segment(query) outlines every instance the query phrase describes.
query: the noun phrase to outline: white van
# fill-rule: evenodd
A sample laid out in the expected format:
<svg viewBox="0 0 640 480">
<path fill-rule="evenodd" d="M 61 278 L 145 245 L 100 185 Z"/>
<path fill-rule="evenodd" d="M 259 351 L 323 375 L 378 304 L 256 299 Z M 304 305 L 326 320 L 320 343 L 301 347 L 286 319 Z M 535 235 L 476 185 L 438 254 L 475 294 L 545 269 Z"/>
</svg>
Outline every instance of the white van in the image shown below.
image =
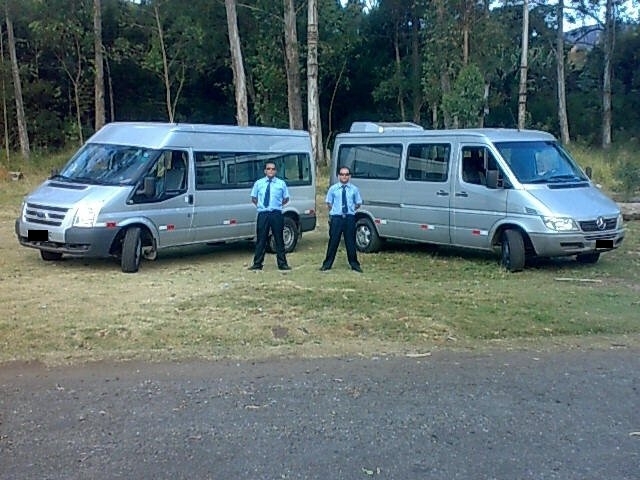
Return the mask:
<svg viewBox="0 0 640 480">
<path fill-rule="evenodd" d="M 120 257 L 123 272 L 137 272 L 142 258 L 154 259 L 160 249 L 193 244 L 255 239 L 256 211 L 250 199 L 250 190 L 255 180 L 263 176 L 265 162 L 275 162 L 279 176 L 287 182 L 291 198 L 285 209 L 284 236 L 286 252 L 292 251 L 303 233 L 316 227 L 315 192 L 315 171 L 308 132 L 275 128 L 153 123 L 115 123 L 107 125 L 91 137 L 63 168 L 26 197 L 15 225 L 16 234 L 21 245 L 39 249 L 43 260 L 59 260 L 65 255 L 88 257 Z"/>
<path fill-rule="evenodd" d="M 331 180 L 336 183 L 339 168 L 344 165 L 351 170 L 353 183 L 359 187 L 365 204 L 357 212 L 357 248 L 364 252 L 376 252 L 386 238 L 455 246 L 500 252 L 502 265 L 509 271 L 522 270 L 528 257 L 576 256 L 577 262 L 597 263 L 600 253 L 620 247 L 625 234 L 621 212 L 616 204 L 599 190 L 551 134 L 538 131 L 499 129 L 426 130 L 412 123 L 389 123 L 355 122 L 348 133 L 339 134 L 336 138 L 332 159 Z"/>
</svg>

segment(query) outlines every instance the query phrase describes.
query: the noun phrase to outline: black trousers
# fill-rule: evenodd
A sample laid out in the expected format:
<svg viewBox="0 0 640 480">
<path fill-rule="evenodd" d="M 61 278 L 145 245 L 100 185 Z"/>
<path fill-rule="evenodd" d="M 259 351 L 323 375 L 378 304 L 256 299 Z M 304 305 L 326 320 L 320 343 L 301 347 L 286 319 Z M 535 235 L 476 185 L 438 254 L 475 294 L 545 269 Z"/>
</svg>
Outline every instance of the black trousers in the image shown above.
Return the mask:
<svg viewBox="0 0 640 480">
<path fill-rule="evenodd" d="M 271 211 L 259 212 L 257 217 L 256 230 L 256 244 L 253 265 L 259 266 L 263 265 L 270 230 L 274 238 L 277 258 L 277 264 L 279 268 L 287 265 L 285 253 L 283 236 L 284 218 L 281 211 Z"/>
<path fill-rule="evenodd" d="M 356 223 L 354 215 L 341 216 L 337 215 L 335 216 L 330 216 L 329 233 L 329 242 L 327 248 L 326 256 L 323 262 L 322 266 L 326 268 L 331 268 L 335 259 L 336 254 L 342 237 L 344 238 L 344 242 L 347 253 L 347 259 L 349 264 L 352 268 L 360 266 L 357 257 L 355 238 L 356 238 Z"/>
</svg>

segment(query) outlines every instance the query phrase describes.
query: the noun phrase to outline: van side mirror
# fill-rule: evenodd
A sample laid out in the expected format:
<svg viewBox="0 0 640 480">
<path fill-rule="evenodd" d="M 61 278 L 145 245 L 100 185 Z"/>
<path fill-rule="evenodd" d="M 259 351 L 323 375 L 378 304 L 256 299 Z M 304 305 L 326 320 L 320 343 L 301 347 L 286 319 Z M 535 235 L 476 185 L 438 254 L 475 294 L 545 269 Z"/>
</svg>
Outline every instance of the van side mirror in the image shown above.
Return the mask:
<svg viewBox="0 0 640 480">
<path fill-rule="evenodd" d="M 152 176 L 144 177 L 143 186 L 139 188 L 136 194 L 144 196 L 150 198 L 155 196 L 156 186 L 156 178 Z"/>
<path fill-rule="evenodd" d="M 587 166 L 585 170 L 585 172 L 588 178 L 591 179 L 592 179 L 592 167 L 588 166 Z"/>
<path fill-rule="evenodd" d="M 498 188 L 499 172 L 499 170 L 487 170 L 486 173 L 486 186 L 491 189 L 495 189 Z"/>
</svg>

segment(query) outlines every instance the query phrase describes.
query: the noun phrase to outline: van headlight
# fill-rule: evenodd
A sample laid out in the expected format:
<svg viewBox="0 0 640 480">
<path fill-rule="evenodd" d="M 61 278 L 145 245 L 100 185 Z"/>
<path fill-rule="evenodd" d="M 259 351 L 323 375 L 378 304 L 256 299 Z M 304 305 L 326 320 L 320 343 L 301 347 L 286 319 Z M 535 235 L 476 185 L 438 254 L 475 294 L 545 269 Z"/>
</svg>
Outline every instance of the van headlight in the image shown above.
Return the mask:
<svg viewBox="0 0 640 480">
<path fill-rule="evenodd" d="M 624 222 L 623 218 L 623 214 L 621 212 L 618 216 L 617 221 L 617 228 L 619 229 L 623 227 Z"/>
<path fill-rule="evenodd" d="M 558 231 L 579 231 L 578 227 L 576 223 L 572 218 L 568 217 L 553 217 L 543 216 L 542 219 L 546 227 L 551 230 Z"/>
<path fill-rule="evenodd" d="M 101 208 L 100 204 L 95 203 L 93 204 L 84 204 L 79 207 L 76 211 L 73 221 L 73 226 L 78 227 L 94 227 Z"/>
</svg>

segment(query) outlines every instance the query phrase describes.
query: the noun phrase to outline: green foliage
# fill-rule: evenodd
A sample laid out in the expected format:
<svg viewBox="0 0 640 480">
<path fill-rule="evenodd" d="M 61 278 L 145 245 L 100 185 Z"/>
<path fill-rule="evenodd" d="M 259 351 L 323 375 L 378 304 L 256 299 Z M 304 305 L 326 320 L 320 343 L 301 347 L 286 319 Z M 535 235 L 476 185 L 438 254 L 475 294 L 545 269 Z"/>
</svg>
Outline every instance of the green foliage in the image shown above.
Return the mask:
<svg viewBox="0 0 640 480">
<path fill-rule="evenodd" d="M 452 91 L 443 95 L 442 106 L 443 110 L 456 120 L 458 126 L 462 128 L 478 126 L 478 120 L 483 105 L 484 81 L 481 73 L 478 67 L 474 64 L 470 64 L 461 70 L 453 86 Z"/>
<path fill-rule="evenodd" d="M 614 174 L 619 183 L 623 200 L 629 201 L 637 195 L 635 194 L 640 194 L 640 157 L 638 154 L 638 146 L 636 141 L 634 150 L 617 150 L 617 158 L 614 164 Z"/>
<path fill-rule="evenodd" d="M 401 120 L 401 104 L 407 117 L 414 108 L 420 109 L 422 125 L 431 125 L 431 114 L 470 112 L 461 124 L 476 125 L 474 110 L 488 109 L 484 125 L 512 127 L 516 124 L 519 53 L 521 37 L 522 6 L 515 2 L 498 2 L 489 9 L 487 2 L 406 0 L 382 0 L 375 2 L 349 1 L 319 0 L 319 82 L 323 130 L 328 137 L 347 129 L 353 120 Z M 224 2 L 207 0 L 146 0 L 141 2 L 102 0 L 107 120 L 167 120 L 166 97 L 154 10 L 158 6 L 169 65 L 172 98 L 176 120 L 233 123 L 235 108 Z M 65 148 L 69 133 L 91 132 L 93 125 L 93 35 L 92 0 L 22 0 L 10 3 L 30 141 L 34 148 Z M 245 0 L 238 3 L 239 29 L 244 55 L 252 123 L 283 126 L 288 124 L 283 42 L 282 0 Z M 555 71 L 555 12 L 549 2 L 539 2 L 531 7 L 530 59 L 527 107 L 531 125 L 558 134 Z M 598 45 L 589 51 L 570 51 L 567 67 L 567 103 L 571 140 L 597 145 L 601 143 L 602 50 Z M 613 142 L 630 141 L 640 128 L 640 26 L 620 15 L 613 59 Z M 19 148 L 10 66 L 6 49 L 0 72 L 6 87 L 7 127 L 11 149 Z M 462 69 L 467 62 L 476 66 L 490 95 L 480 107 L 461 95 L 480 82 L 464 85 Z M 306 0 L 296 0 L 303 106 L 305 97 Z M 418 67 L 412 56 L 416 43 L 421 56 Z M 416 72 L 421 80 L 422 91 L 415 92 Z M 432 127 L 444 126 L 443 118 L 434 118 Z M 82 125 L 68 129 L 77 114 Z M 463 57 L 468 38 L 468 59 Z M 419 35 L 413 38 L 415 25 Z"/>
</svg>

